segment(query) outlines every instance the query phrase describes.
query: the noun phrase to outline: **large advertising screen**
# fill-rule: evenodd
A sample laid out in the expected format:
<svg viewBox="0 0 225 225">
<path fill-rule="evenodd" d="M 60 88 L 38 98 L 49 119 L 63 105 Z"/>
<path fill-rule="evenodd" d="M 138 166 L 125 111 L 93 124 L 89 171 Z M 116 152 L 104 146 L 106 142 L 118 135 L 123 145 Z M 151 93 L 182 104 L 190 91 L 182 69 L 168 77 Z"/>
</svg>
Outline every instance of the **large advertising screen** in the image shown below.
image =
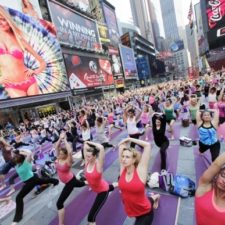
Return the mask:
<svg viewBox="0 0 225 225">
<path fill-rule="evenodd" d="M 28 15 L 37 19 L 42 19 L 42 16 L 40 8 L 39 1 L 37 0 L 14 0 L 8 1 L 4 0 L 0 0 L 0 5 L 16 10 Z"/>
<path fill-rule="evenodd" d="M 82 49 L 100 51 L 101 49 L 101 45 L 98 33 L 98 28 L 96 22 L 88 18 L 84 17 L 72 10 L 67 8 L 60 4 L 49 0 L 49 7 L 52 20 L 55 25 L 57 29 L 57 37 L 60 42 L 64 44 L 77 47 Z"/>
<path fill-rule="evenodd" d="M 15 98 L 60 92 L 69 90 L 64 63 L 59 43 L 58 42 L 54 35 L 44 28 L 42 24 L 37 20 L 18 11 L 0 6 L 0 87 L 0 99 L 6 99 Z"/>
<path fill-rule="evenodd" d="M 113 85 L 114 81 L 113 80 L 112 70 L 111 66 L 110 61 L 106 59 L 96 58 L 85 56 L 72 55 L 68 54 L 64 54 L 64 57 L 66 65 L 67 72 L 71 89 L 92 88 L 100 86 L 106 86 Z"/>
<path fill-rule="evenodd" d="M 224 46 L 225 36 L 225 0 L 206 0 L 206 10 L 208 22 L 208 29 L 209 27 L 208 34 L 208 40 L 210 48 L 211 49 L 218 48 L 216 47 Z"/>
<path fill-rule="evenodd" d="M 109 35 L 111 42 L 112 45 L 118 46 L 118 45 L 120 42 L 120 37 L 119 32 L 115 10 L 108 6 L 107 4 L 103 3 L 103 10 L 105 18 L 105 20 L 109 30 Z"/>
<path fill-rule="evenodd" d="M 109 54 L 112 64 L 112 70 L 116 87 L 117 88 L 122 88 L 124 87 L 124 83 L 123 70 L 121 61 L 120 56 L 119 49 L 111 46 L 109 46 L 108 49 Z"/>
<path fill-rule="evenodd" d="M 122 61 L 123 68 L 124 72 L 125 79 L 136 79 L 137 77 L 138 71 L 137 73 L 137 68 L 135 60 L 134 55 L 133 49 L 130 48 L 122 45 L 119 46 L 120 50 L 120 53 Z"/>
</svg>

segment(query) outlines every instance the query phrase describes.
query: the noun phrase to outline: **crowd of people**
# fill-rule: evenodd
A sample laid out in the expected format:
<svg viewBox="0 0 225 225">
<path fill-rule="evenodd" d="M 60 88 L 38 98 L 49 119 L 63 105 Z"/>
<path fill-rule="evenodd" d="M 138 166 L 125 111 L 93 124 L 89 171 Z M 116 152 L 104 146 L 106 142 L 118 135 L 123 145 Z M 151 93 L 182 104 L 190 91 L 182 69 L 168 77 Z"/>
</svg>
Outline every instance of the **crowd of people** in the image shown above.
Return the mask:
<svg viewBox="0 0 225 225">
<path fill-rule="evenodd" d="M 146 197 L 145 190 L 151 152 L 151 144 L 147 133 L 152 132 L 155 145 L 159 148 L 161 159 L 161 170 L 167 170 L 167 150 L 171 142 L 175 139 L 174 130 L 174 122 L 180 120 L 183 126 L 188 126 L 191 122 L 198 132 L 199 136 L 199 155 L 210 149 L 212 164 L 200 179 L 196 194 L 196 212 L 198 225 L 223 225 L 225 204 L 224 198 L 225 194 L 225 177 L 223 167 L 225 163 L 224 154 L 220 154 L 220 144 L 222 137 L 217 135 L 217 127 L 225 125 L 225 75 L 221 72 L 208 74 L 196 80 L 178 81 L 173 81 L 127 91 L 112 98 L 93 102 L 86 102 L 73 109 L 33 121 L 24 121 L 17 125 L 6 126 L 1 130 L 0 143 L 0 148 L 4 161 L 0 168 L 0 190 L 6 189 L 5 177 L 14 167 L 17 174 L 24 184 L 16 197 L 16 210 L 13 225 L 18 223 L 23 218 L 23 199 L 36 185 L 47 184 L 57 185 L 59 181 L 55 178 L 43 179 L 34 174 L 33 167 L 35 149 L 47 142 L 53 143 L 56 169 L 59 180 L 65 184 L 57 202 L 59 225 L 64 225 L 64 203 L 75 187 L 89 186 L 91 190 L 97 194 L 88 216 L 89 225 L 96 225 L 96 218 L 100 210 L 106 201 L 109 194 L 116 188 L 120 189 L 125 211 L 129 217 L 135 217 L 135 225 L 150 225 L 153 220 L 153 210 L 158 207 L 160 195 L 156 194 Z M 112 134 L 115 129 L 126 131 L 128 136 L 118 144 L 118 156 L 120 164 L 119 180 L 110 184 L 104 179 L 103 168 L 106 147 L 114 151 L 117 147 L 111 143 Z M 82 159 L 81 164 L 84 168 L 85 181 L 77 179 L 72 170 L 73 154 L 81 150 Z M 8 201 L 10 196 L 15 192 L 12 180 L 10 192 L 0 201 Z M 212 214 L 210 223 L 207 216 Z M 26 150 L 28 145 L 31 150 Z"/>
</svg>

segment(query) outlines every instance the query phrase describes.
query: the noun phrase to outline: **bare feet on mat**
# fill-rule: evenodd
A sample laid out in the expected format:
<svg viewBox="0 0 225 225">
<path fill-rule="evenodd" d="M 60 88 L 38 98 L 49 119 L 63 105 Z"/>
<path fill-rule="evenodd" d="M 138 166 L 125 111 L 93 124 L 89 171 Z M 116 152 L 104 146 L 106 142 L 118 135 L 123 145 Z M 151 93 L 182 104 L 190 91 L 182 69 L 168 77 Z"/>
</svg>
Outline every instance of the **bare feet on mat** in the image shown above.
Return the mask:
<svg viewBox="0 0 225 225">
<path fill-rule="evenodd" d="M 157 194 L 151 193 L 150 197 L 154 200 L 153 208 L 156 209 L 158 208 L 159 204 L 160 194 Z"/>
</svg>

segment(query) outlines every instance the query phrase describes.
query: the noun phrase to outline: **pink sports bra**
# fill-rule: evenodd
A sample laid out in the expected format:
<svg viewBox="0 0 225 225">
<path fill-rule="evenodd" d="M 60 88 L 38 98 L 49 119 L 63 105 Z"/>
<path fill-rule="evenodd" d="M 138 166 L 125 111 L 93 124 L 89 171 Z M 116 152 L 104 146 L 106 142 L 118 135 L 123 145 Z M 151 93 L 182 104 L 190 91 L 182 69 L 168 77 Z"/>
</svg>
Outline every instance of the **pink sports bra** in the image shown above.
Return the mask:
<svg viewBox="0 0 225 225">
<path fill-rule="evenodd" d="M 5 49 L 1 47 L 0 48 L 0 55 L 4 55 L 7 54 L 11 55 L 17 59 L 23 59 L 24 55 L 22 51 L 17 49 L 12 50 L 10 51 Z"/>
</svg>

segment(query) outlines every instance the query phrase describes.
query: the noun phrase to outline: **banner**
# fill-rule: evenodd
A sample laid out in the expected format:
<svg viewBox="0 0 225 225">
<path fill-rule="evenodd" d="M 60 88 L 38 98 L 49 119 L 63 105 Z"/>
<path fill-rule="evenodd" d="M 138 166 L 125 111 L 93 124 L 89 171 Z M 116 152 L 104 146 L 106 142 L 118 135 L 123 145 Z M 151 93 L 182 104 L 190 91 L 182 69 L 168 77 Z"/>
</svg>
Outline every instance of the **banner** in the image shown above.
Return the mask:
<svg viewBox="0 0 225 225">
<path fill-rule="evenodd" d="M 137 79 L 137 69 L 135 60 L 134 55 L 133 49 L 130 48 L 122 45 L 119 45 L 120 51 L 122 62 L 124 73 L 125 79 Z"/>
<path fill-rule="evenodd" d="M 99 35 L 100 37 L 101 43 L 109 43 L 110 41 L 109 36 L 108 29 L 106 25 L 98 24 Z"/>
<path fill-rule="evenodd" d="M 120 57 L 119 50 L 120 49 L 116 48 L 109 46 L 108 49 L 109 54 L 112 64 L 112 70 L 114 78 L 115 84 L 116 84 L 116 88 L 123 88 L 124 86 L 124 82 L 123 71 Z"/>
<path fill-rule="evenodd" d="M 196 69 L 198 68 L 190 67 L 188 69 L 188 75 L 189 79 L 193 80 L 194 79 L 198 79 L 199 73 L 200 72 Z"/>
<path fill-rule="evenodd" d="M 120 36 L 118 27 L 117 20 L 115 12 L 115 10 L 109 6 L 107 4 L 103 3 L 103 10 L 105 18 L 105 20 L 109 30 L 109 35 L 111 42 L 112 45 L 118 46 L 118 45 L 120 42 Z"/>
<path fill-rule="evenodd" d="M 206 0 L 206 11 L 208 22 L 208 29 L 209 27 L 208 34 L 208 40 L 210 48 L 210 49 L 214 49 L 219 47 L 224 46 L 225 36 L 225 0 Z"/>
<path fill-rule="evenodd" d="M 101 86 L 107 86 L 112 85 L 114 84 L 111 66 L 109 60 L 84 56 L 72 55 L 64 54 L 64 57 L 66 65 L 67 72 L 71 89 L 91 88 Z"/>
<path fill-rule="evenodd" d="M 67 8 L 60 4 L 50 1 L 49 2 L 49 7 L 52 20 L 55 25 L 57 29 L 57 37 L 60 42 L 67 45 L 74 46 L 78 48 L 89 50 L 99 51 L 101 50 L 101 46 L 99 38 L 97 25 L 96 22 L 86 17 L 84 17 L 74 11 Z"/>
<path fill-rule="evenodd" d="M 0 65 L 0 99 L 6 99 L 30 96 L 60 92 L 69 90 L 63 59 L 60 46 L 55 37 L 42 26 L 37 20 L 18 11 L 0 6 L 0 14 L 1 18 L 0 25 L 1 32 L 0 33 L 0 58 L 1 56 Z M 6 36 L 11 38 L 5 38 Z"/>
</svg>

